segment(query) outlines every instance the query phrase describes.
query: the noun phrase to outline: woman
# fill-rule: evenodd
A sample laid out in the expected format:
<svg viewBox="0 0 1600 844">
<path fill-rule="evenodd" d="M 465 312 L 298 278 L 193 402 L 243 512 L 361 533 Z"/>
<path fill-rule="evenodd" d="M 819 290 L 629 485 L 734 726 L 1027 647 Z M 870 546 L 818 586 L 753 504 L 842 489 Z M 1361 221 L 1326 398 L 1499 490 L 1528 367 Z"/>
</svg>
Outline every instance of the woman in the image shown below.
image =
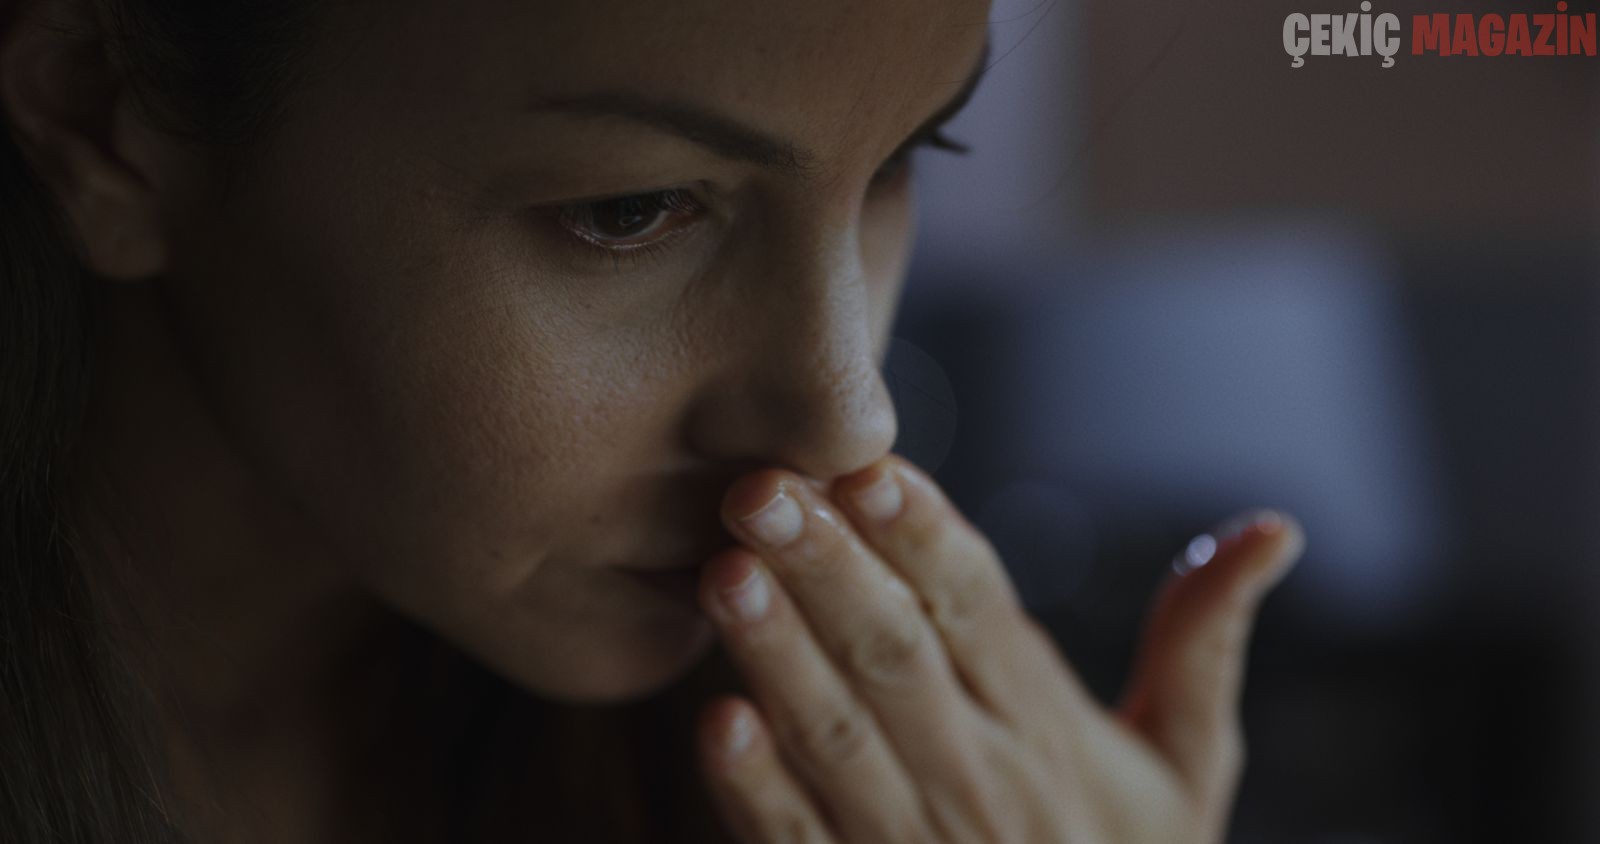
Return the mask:
<svg viewBox="0 0 1600 844">
<path fill-rule="evenodd" d="M 923 473 L 888 452 L 897 426 L 879 371 L 911 236 L 909 151 L 948 144 L 938 129 L 972 90 L 985 61 L 987 3 L 970 0 L 585 2 L 19 0 L 0 6 L 0 105 L 6 121 L 4 245 L 4 726 L 0 756 L 6 841 L 704 840 L 719 828 L 738 841 L 1205 841 L 1220 838 L 1243 753 L 1235 713 L 1247 629 L 1258 601 L 1303 545 L 1294 522 L 1267 512 L 1227 533 L 1212 563 L 1173 580 L 1158 600 L 1130 693 L 1115 712 L 1097 706 L 1019 604 L 992 549 Z M 691 746 L 670 743 L 669 686 L 696 712 Z M 712 644 L 738 683 L 718 686 Z"/>
</svg>

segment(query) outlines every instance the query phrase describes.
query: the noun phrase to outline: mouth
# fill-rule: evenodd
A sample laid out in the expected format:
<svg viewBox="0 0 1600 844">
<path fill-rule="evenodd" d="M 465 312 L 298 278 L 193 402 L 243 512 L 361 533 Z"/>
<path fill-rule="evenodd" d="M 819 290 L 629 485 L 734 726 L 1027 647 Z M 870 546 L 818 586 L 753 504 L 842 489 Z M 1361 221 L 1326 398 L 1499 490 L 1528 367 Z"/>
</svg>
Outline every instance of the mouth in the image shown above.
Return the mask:
<svg viewBox="0 0 1600 844">
<path fill-rule="evenodd" d="M 631 574 L 671 574 L 698 573 L 713 556 L 731 548 L 737 543 L 730 537 L 722 535 L 704 541 L 672 546 L 663 553 L 649 555 L 639 554 L 628 559 L 616 559 L 612 566 Z"/>
<path fill-rule="evenodd" d="M 712 554 L 708 553 L 703 555 L 692 557 L 683 557 L 651 564 L 617 567 L 629 573 L 644 574 L 657 574 L 678 573 L 690 571 L 698 571 Z"/>
<path fill-rule="evenodd" d="M 699 609 L 698 592 L 702 566 L 698 563 L 692 565 L 669 568 L 641 569 L 619 569 L 650 589 L 675 601 L 686 604 L 695 609 Z"/>
<path fill-rule="evenodd" d="M 706 563 L 716 554 L 730 547 L 728 538 L 724 537 L 720 543 L 709 543 L 691 546 L 695 550 L 689 551 L 682 547 L 676 549 L 677 553 L 665 554 L 655 559 L 635 559 L 614 568 L 652 591 L 699 612 L 699 582 Z"/>
</svg>

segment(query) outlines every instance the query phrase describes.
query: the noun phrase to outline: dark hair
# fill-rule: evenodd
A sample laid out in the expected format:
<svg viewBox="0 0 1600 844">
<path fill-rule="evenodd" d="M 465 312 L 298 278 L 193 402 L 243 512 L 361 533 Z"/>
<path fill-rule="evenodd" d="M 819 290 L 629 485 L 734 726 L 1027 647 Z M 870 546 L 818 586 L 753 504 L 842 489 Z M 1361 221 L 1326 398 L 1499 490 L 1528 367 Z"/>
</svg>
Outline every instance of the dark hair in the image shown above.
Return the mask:
<svg viewBox="0 0 1600 844">
<path fill-rule="evenodd" d="M 68 488 L 92 385 L 99 286 L 83 266 L 74 233 L 0 114 L 0 607 L 0 838 L 7 842 L 123 842 L 182 844 L 190 839 L 180 808 L 165 803 L 170 790 L 153 697 L 123 651 L 125 631 L 110 624 L 108 587 L 90 576 L 80 533 L 84 491 Z M 442 821 L 452 841 L 496 836 L 511 829 L 534 829 L 568 840 L 630 840 L 649 835 L 704 842 L 727 841 L 703 787 L 677 769 L 693 756 L 689 725 L 706 695 L 738 689 L 737 673 L 719 650 L 662 696 L 610 707 L 571 707 L 533 698 L 449 647 L 422 648 L 413 678 L 455 696 L 432 709 L 460 727 L 421 762 L 438 766 L 448 787 Z M 316 72 L 307 58 L 317 33 L 316 4 L 304 0 L 90 0 L 96 22 L 73 34 L 99 44 L 154 126 L 215 150 L 225 179 L 235 177 L 271 135 L 288 93 Z M 526 799 L 531 793 L 576 810 L 576 816 L 547 817 Z M 0 0 L 0 34 L 17 25 L 15 4 Z M 549 764 L 564 756 L 589 761 L 583 769 Z M 428 698 L 408 688 L 396 700 Z M 624 782 L 622 791 L 608 791 L 602 783 Z"/>
<path fill-rule="evenodd" d="M 74 547 L 74 526 L 66 519 L 73 490 L 64 488 L 90 391 L 95 285 L 91 284 L 71 229 L 0 114 L 0 416 L 0 837 L 9 842 L 176 842 L 186 840 L 162 802 L 165 791 L 148 699 L 122 658 Z M 269 127 L 309 36 L 309 4 L 292 0 L 102 0 L 91 4 L 95 21 L 87 26 L 48 24 L 102 46 L 110 65 L 125 76 L 151 120 L 181 136 L 218 146 L 231 171 Z M 0 3 L 0 33 L 20 24 L 15 3 Z"/>
</svg>

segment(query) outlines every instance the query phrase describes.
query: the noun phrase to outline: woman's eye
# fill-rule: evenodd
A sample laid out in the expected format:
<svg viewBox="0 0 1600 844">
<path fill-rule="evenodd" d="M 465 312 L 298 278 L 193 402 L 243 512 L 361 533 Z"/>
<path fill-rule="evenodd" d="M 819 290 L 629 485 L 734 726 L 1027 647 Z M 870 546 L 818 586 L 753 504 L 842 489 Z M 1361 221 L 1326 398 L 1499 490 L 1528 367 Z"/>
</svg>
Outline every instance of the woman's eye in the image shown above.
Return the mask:
<svg viewBox="0 0 1600 844">
<path fill-rule="evenodd" d="M 592 246 L 613 251 L 625 251 L 653 245 L 675 235 L 697 219 L 704 209 L 686 189 L 667 189 L 576 204 L 560 209 L 560 223 L 569 233 Z"/>
</svg>

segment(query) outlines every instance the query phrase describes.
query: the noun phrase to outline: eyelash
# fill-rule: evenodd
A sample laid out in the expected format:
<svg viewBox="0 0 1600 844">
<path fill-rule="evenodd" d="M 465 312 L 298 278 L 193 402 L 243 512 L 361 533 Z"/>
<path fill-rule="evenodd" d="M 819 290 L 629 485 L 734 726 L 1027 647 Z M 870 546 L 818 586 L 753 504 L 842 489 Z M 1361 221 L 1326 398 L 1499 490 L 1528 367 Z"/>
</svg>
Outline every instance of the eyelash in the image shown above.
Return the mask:
<svg viewBox="0 0 1600 844">
<path fill-rule="evenodd" d="M 635 244 L 621 245 L 606 242 L 592 232 L 597 213 L 605 206 L 617 203 L 634 203 L 631 212 L 652 220 L 668 212 L 695 219 L 708 209 L 688 188 L 679 187 L 570 204 L 557 209 L 557 222 L 570 238 L 595 254 L 611 257 L 620 271 L 622 260 L 640 260 L 654 256 L 686 233 L 695 224 L 693 219 L 675 226 L 659 237 Z M 970 153 L 970 147 L 949 137 L 938 127 L 906 142 L 881 165 L 870 181 L 873 186 L 879 186 L 903 172 L 915 149 L 925 147 L 960 154 Z"/>
<path fill-rule="evenodd" d="M 931 130 L 907 142 L 887 160 L 880 167 L 873 177 L 873 184 L 880 184 L 902 171 L 909 162 L 912 152 L 918 148 L 930 148 L 965 156 L 972 151 L 968 145 L 950 138 L 941 127 Z"/>
<path fill-rule="evenodd" d="M 704 212 L 707 208 L 688 188 L 677 187 L 635 194 L 624 195 L 566 205 L 557 210 L 557 222 L 570 238 L 594 254 L 611 257 L 619 262 L 624 259 L 633 260 L 649 257 L 683 235 L 690 224 L 679 224 L 654 239 L 626 245 L 610 243 L 592 233 L 597 214 L 606 206 L 618 203 L 633 203 L 636 207 L 627 210 L 653 221 L 647 231 L 659 224 L 660 215 L 668 212 L 684 217 L 693 217 Z"/>
</svg>

